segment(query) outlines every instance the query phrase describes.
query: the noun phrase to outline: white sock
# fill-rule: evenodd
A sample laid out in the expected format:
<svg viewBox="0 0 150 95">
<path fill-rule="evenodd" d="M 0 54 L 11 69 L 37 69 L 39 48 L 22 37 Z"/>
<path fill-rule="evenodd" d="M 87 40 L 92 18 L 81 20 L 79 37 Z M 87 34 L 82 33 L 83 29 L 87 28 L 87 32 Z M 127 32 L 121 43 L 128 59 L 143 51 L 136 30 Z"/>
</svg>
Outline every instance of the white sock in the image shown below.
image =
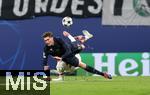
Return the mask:
<svg viewBox="0 0 150 95">
<path fill-rule="evenodd" d="M 71 42 L 75 42 L 76 41 L 74 37 L 70 35 L 67 37 L 69 38 Z"/>
</svg>

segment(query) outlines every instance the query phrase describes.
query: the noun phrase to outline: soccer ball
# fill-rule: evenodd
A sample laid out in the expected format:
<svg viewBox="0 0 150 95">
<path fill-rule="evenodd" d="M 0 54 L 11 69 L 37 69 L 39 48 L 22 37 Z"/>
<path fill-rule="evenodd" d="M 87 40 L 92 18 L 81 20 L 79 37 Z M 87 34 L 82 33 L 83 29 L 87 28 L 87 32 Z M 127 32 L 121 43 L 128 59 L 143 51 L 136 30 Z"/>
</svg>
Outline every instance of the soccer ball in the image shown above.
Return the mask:
<svg viewBox="0 0 150 95">
<path fill-rule="evenodd" d="M 63 18 L 62 21 L 63 26 L 68 27 L 70 27 L 73 23 L 73 21 L 71 17 L 66 16 L 66 17 Z"/>
</svg>

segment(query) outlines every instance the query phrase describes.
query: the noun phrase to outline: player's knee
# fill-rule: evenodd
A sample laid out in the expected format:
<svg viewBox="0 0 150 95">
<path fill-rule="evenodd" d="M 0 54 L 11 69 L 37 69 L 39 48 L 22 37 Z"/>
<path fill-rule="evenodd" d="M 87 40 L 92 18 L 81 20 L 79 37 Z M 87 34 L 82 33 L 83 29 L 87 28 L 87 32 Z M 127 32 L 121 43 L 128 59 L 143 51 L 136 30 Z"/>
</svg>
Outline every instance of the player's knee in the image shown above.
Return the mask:
<svg viewBox="0 0 150 95">
<path fill-rule="evenodd" d="M 56 68 L 58 72 L 59 73 L 63 73 L 65 69 L 64 66 L 56 66 Z"/>
<path fill-rule="evenodd" d="M 65 68 L 65 63 L 62 61 L 58 61 L 57 64 L 56 68 L 59 73 L 62 72 L 64 72 Z"/>
<path fill-rule="evenodd" d="M 64 68 L 57 68 L 58 73 L 63 73 L 64 72 Z"/>
</svg>

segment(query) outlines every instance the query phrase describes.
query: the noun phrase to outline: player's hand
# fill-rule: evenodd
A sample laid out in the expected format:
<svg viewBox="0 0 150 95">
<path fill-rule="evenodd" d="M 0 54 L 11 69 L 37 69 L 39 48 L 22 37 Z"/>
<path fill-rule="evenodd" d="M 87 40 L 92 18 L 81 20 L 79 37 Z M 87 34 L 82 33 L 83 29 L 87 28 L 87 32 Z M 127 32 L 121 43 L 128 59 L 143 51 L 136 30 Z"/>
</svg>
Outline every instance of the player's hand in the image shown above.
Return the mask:
<svg viewBox="0 0 150 95">
<path fill-rule="evenodd" d="M 62 58 L 57 56 L 54 56 L 56 57 L 52 57 L 57 60 L 62 60 Z"/>
<path fill-rule="evenodd" d="M 45 71 L 49 70 L 49 66 L 44 66 L 44 71 Z"/>
</svg>

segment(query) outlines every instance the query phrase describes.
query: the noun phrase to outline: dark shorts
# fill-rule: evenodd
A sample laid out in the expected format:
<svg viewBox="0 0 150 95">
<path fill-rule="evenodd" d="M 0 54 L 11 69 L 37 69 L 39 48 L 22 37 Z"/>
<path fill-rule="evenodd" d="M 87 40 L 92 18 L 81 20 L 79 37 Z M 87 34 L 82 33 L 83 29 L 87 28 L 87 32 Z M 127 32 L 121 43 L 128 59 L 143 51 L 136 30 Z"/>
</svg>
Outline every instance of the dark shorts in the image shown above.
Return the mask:
<svg viewBox="0 0 150 95">
<path fill-rule="evenodd" d="M 72 44 L 72 48 L 71 48 L 73 53 L 75 54 L 79 53 L 83 50 L 81 46 L 81 43 L 79 41 L 76 41 L 71 43 Z"/>
<path fill-rule="evenodd" d="M 77 67 L 79 66 L 79 62 L 78 58 L 74 56 L 69 56 L 71 57 L 64 58 L 63 61 L 66 62 L 66 63 L 71 65 Z"/>
</svg>

